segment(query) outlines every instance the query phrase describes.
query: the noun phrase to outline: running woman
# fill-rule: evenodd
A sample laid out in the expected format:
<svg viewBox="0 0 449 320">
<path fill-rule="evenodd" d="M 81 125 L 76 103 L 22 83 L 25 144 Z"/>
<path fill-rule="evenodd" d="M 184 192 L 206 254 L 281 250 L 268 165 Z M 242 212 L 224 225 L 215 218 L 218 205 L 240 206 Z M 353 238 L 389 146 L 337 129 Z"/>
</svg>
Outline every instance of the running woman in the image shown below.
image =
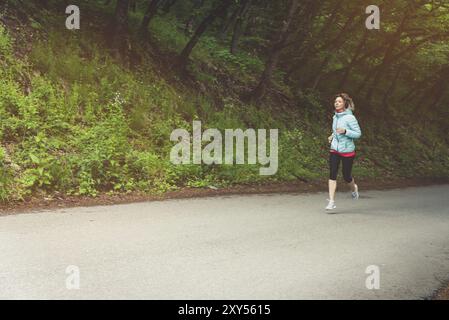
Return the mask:
<svg viewBox="0 0 449 320">
<path fill-rule="evenodd" d="M 355 156 L 355 147 L 354 140 L 361 138 L 361 130 L 357 120 L 353 113 L 355 109 L 354 102 L 348 94 L 344 93 L 336 94 L 334 102 L 335 112 L 333 119 L 332 129 L 333 133 L 327 138 L 330 144 L 329 163 L 330 172 L 329 183 L 329 195 L 328 204 L 325 209 L 332 210 L 336 208 L 335 201 L 335 194 L 337 186 L 337 175 L 340 162 L 342 162 L 342 171 L 345 182 L 349 184 L 351 190 L 352 196 L 355 200 L 359 198 L 358 188 L 352 175 L 352 168 Z"/>
</svg>

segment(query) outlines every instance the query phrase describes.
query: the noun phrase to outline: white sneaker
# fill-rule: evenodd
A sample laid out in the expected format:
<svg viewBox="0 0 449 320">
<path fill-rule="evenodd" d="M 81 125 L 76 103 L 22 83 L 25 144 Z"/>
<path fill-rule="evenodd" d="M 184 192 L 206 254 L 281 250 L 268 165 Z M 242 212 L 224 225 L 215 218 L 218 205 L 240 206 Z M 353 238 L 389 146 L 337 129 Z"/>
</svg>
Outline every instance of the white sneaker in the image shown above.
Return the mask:
<svg viewBox="0 0 449 320">
<path fill-rule="evenodd" d="M 327 207 L 326 205 L 325 210 L 332 210 L 336 208 L 335 203 L 335 201 L 327 199 L 329 201 Z"/>
<path fill-rule="evenodd" d="M 355 191 L 351 193 L 352 195 L 352 199 L 355 200 L 359 199 L 359 196 L 358 187 L 359 186 L 355 185 Z"/>
</svg>

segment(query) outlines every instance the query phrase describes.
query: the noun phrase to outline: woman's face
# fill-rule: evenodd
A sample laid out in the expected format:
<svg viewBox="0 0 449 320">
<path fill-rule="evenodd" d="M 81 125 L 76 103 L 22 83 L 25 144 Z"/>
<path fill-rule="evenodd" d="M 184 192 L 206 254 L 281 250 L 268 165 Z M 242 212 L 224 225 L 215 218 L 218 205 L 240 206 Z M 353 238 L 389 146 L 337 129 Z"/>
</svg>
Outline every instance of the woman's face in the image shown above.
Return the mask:
<svg viewBox="0 0 449 320">
<path fill-rule="evenodd" d="M 339 97 L 338 96 L 335 100 L 334 105 L 336 110 L 338 111 L 342 109 L 344 109 L 345 104 L 343 98 Z"/>
</svg>

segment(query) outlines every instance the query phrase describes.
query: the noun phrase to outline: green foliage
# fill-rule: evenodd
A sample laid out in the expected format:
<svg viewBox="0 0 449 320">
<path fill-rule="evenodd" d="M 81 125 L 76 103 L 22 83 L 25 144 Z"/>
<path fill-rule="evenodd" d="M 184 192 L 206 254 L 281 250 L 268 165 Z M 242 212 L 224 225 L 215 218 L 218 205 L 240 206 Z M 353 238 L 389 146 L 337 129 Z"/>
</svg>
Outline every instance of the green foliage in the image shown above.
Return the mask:
<svg viewBox="0 0 449 320">
<path fill-rule="evenodd" d="M 211 54 L 224 64 L 226 64 L 232 68 L 236 68 L 242 73 L 246 73 L 250 72 L 253 73 L 257 73 L 263 71 L 263 65 L 260 59 L 255 56 L 252 56 L 248 54 L 240 53 L 236 55 L 230 53 L 229 49 L 225 48 L 227 49 L 216 50 Z"/>
<path fill-rule="evenodd" d="M 330 133 L 330 112 L 325 104 L 327 93 L 284 82 L 289 66 L 282 58 L 283 64 L 273 72 L 274 89 L 294 96 L 289 105 L 274 99 L 254 105 L 239 101 L 239 94 L 253 87 L 263 70 L 270 37 L 278 26 L 266 11 L 249 26 L 259 31 L 243 35 L 237 54 L 229 53 L 229 41 L 217 36 L 219 27 L 212 28 L 202 37 L 192 53 L 188 80 L 166 74 L 149 54 L 143 54 L 138 65 L 128 67 L 111 58 L 100 35 L 89 31 L 69 32 L 60 27 L 60 19 L 36 19 L 30 18 L 30 29 L 39 34 L 31 44 L 32 52 L 19 59 L 15 56 L 13 40 L 4 27 L 0 25 L 0 128 L 0 201 L 7 201 L 39 194 L 56 193 L 94 196 L 106 192 L 133 192 L 161 193 L 185 186 L 195 188 L 224 187 L 235 184 L 317 179 L 327 176 L 328 146 L 327 137 Z M 394 110 L 387 121 L 368 121 L 362 123 L 363 137 L 357 144 L 358 154 L 353 174 L 358 177 L 375 177 L 383 174 L 405 176 L 449 176 L 449 159 L 447 143 L 441 131 L 445 124 L 442 120 L 440 127 L 427 125 L 423 133 L 417 125 L 396 125 L 409 122 L 400 110 Z M 175 128 L 183 128 L 191 132 L 194 119 L 202 120 L 203 129 L 214 128 L 221 130 L 254 128 L 279 129 L 279 169 L 275 176 L 264 177 L 259 175 L 260 165 L 173 165 L 168 159 L 173 144 L 168 137 Z M 143 48 L 133 37 L 130 44 L 135 53 L 151 47 L 151 55 L 163 54 L 165 60 L 176 56 L 189 40 L 182 25 L 190 15 L 191 2 L 180 3 L 176 12 L 157 16 L 151 21 L 149 42 Z M 435 68 L 447 62 L 447 43 L 432 43 L 419 49 L 413 59 L 418 65 L 409 67 L 408 72 L 418 72 L 423 79 L 419 66 Z M 326 52 L 318 52 L 302 70 L 305 75 L 316 69 L 313 64 L 328 60 L 322 69 L 327 72 L 345 66 L 349 55 L 345 51 Z M 112 6 L 104 8 L 103 3 L 93 2 L 96 18 L 101 19 L 113 13 Z M 130 25 L 134 32 L 144 12 L 139 10 L 131 15 Z M 266 5 L 280 18 L 281 4 L 274 2 Z M 210 8 L 210 4 L 197 10 L 197 22 Z M 363 74 L 354 73 L 351 81 L 363 79 Z M 391 33 L 395 26 L 390 20 L 387 26 Z M 369 62 L 375 65 L 381 60 L 377 57 Z M 408 92 L 401 87 L 397 91 Z"/>
<path fill-rule="evenodd" d="M 12 52 L 11 41 L 9 36 L 8 35 L 4 26 L 0 24 L 0 54 L 3 58 L 11 56 Z"/>
<path fill-rule="evenodd" d="M 291 180 L 299 178 L 308 180 L 311 179 L 319 178 L 322 171 L 327 167 L 327 153 L 322 141 L 318 137 L 314 137 L 306 134 L 299 129 L 283 131 L 280 140 L 279 156 L 280 162 L 280 170 L 279 175 L 281 179 Z"/>
<path fill-rule="evenodd" d="M 164 19 L 160 17 L 155 17 L 152 21 L 150 26 L 153 36 L 157 43 L 159 49 L 168 52 L 180 52 L 189 39 L 185 34 L 181 32 L 182 26 L 176 19 Z"/>
</svg>

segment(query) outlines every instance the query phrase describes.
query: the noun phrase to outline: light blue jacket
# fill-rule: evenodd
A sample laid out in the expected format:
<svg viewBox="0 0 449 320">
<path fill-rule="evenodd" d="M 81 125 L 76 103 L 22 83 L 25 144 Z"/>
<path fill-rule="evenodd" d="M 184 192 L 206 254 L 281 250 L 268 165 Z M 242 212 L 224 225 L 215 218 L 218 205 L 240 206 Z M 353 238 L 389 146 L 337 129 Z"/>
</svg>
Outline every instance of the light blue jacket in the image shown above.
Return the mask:
<svg viewBox="0 0 449 320">
<path fill-rule="evenodd" d="M 333 138 L 331 144 L 331 149 L 343 153 L 355 151 L 354 139 L 359 139 L 362 133 L 359 125 L 357 120 L 350 109 L 346 109 L 346 110 L 340 113 L 334 112 L 332 128 L 333 132 Z M 346 134 L 337 134 L 336 129 L 341 128 L 346 129 Z"/>
</svg>

